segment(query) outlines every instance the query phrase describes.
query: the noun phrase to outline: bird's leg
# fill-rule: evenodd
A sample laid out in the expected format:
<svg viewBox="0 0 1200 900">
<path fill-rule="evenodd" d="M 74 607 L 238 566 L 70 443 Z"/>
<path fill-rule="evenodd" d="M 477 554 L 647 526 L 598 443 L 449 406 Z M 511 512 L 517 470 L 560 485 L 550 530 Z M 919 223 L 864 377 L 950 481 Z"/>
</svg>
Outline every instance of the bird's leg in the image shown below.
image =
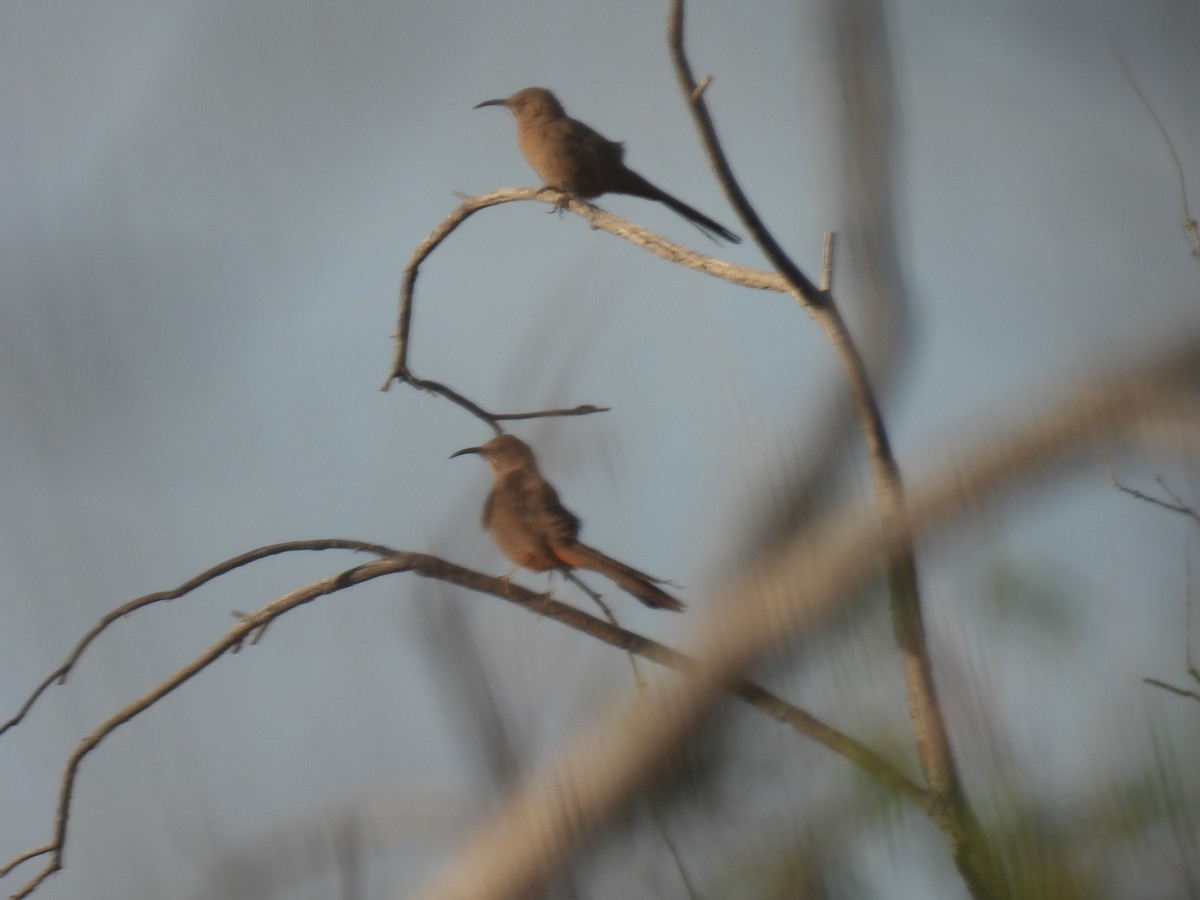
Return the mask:
<svg viewBox="0 0 1200 900">
<path fill-rule="evenodd" d="M 605 211 L 591 199 L 581 197 L 568 188 L 557 188 L 547 185 L 544 189 L 558 192 L 552 208 L 546 212 L 551 213 L 556 213 L 561 217 L 562 213 L 568 209 L 571 201 L 577 201 L 603 213 Z M 600 227 L 589 220 L 591 229 L 595 230 Z"/>
<path fill-rule="evenodd" d="M 598 605 L 606 617 L 614 626 L 619 627 L 619 624 L 608 606 L 602 599 L 602 595 L 592 589 L 570 569 L 562 569 L 564 576 L 578 587 Z"/>
<path fill-rule="evenodd" d="M 249 644 L 252 646 L 257 645 L 264 637 L 270 622 L 266 622 L 248 635 L 239 640 L 232 648 L 231 652 L 236 653 L 240 651 L 244 641 L 249 637 Z M 233 617 L 239 621 L 245 621 L 249 616 L 239 611 L 233 610 L 231 613 Z"/>
<path fill-rule="evenodd" d="M 570 186 L 545 184 L 541 189 L 540 193 L 548 192 L 552 192 L 556 194 L 550 213 L 556 213 L 560 215 L 568 208 L 571 200 L 582 200 Z"/>
<path fill-rule="evenodd" d="M 603 601 L 601 595 L 593 590 L 569 569 L 563 569 L 565 576 L 589 596 L 600 608 L 610 623 L 617 628 L 621 628 L 620 624 L 611 610 Z M 644 694 L 647 686 L 645 679 L 638 665 L 638 661 L 632 653 L 627 651 L 627 655 L 630 663 L 634 679 L 639 691 Z"/>
</svg>

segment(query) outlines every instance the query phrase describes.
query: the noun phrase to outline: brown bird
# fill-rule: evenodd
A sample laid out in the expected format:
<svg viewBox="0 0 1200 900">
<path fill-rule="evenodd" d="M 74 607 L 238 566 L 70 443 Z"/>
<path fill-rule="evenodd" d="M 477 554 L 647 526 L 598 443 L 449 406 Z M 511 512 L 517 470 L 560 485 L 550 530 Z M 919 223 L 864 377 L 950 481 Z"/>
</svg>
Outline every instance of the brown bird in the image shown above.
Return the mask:
<svg viewBox="0 0 1200 900">
<path fill-rule="evenodd" d="M 560 503 L 556 490 L 541 476 L 532 449 L 512 434 L 501 434 L 482 445 L 457 451 L 451 458 L 466 454 L 479 454 L 486 457 L 493 475 L 493 485 L 483 507 L 482 522 L 506 557 L 520 566 L 536 571 L 586 569 L 602 574 L 649 607 L 681 611 L 685 605 L 657 586 L 661 581 L 623 564 L 580 542 L 577 538 L 581 521 Z"/>
<path fill-rule="evenodd" d="M 534 170 L 548 186 L 581 198 L 592 198 L 605 193 L 619 193 L 650 199 L 663 203 L 710 235 L 740 244 L 740 237 L 712 219 L 654 185 L 624 165 L 624 144 L 607 139 L 586 124 L 569 117 L 556 97 L 544 88 L 530 87 L 507 98 L 490 100 L 476 105 L 476 109 L 486 106 L 504 105 L 513 113 L 517 123 L 519 149 Z"/>
</svg>

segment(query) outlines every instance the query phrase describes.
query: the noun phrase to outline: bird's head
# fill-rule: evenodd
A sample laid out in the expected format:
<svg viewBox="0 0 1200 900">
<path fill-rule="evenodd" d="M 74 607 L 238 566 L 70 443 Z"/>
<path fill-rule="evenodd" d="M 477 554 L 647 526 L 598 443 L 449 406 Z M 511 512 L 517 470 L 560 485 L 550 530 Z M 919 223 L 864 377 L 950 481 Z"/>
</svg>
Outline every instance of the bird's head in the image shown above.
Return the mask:
<svg viewBox="0 0 1200 900">
<path fill-rule="evenodd" d="M 506 106 L 518 120 L 535 120 L 542 119 L 549 120 L 565 117 L 565 110 L 553 93 L 546 89 L 537 87 L 529 87 L 521 90 L 509 97 L 485 101 L 476 105 L 476 109 L 488 106 Z"/>
<path fill-rule="evenodd" d="M 525 470 L 537 473 L 536 459 L 530 447 L 512 434 L 500 434 L 478 447 L 465 448 L 452 454 L 450 459 L 467 454 L 479 454 L 486 458 L 494 475 L 503 475 L 513 471 Z"/>
</svg>

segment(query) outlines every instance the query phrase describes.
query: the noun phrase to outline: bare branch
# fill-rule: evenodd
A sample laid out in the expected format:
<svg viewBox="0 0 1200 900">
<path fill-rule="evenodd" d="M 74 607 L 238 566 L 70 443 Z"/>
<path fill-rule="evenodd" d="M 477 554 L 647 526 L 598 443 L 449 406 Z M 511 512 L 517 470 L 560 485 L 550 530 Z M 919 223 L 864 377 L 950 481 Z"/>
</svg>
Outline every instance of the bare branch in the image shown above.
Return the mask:
<svg viewBox="0 0 1200 900">
<path fill-rule="evenodd" d="M 1142 679 L 1144 683 L 1160 688 L 1177 695 L 1200 701 L 1200 693 L 1178 687 L 1154 678 L 1147 677 Z"/>
<path fill-rule="evenodd" d="M 791 287 L 791 293 L 806 306 L 826 334 L 841 363 L 859 425 L 867 444 L 884 529 L 894 537 L 886 564 L 894 624 L 903 662 L 919 760 L 930 788 L 945 807 L 943 825 L 959 870 L 974 896 L 982 897 L 986 850 L 978 844 L 979 833 L 973 813 L 962 788 L 936 688 L 922 620 L 920 587 L 914 547 L 904 542 L 898 525 L 906 515 L 903 483 L 865 363 L 829 291 L 818 288 L 790 258 L 763 223 L 734 176 L 686 56 L 683 33 L 684 0 L 673 0 L 668 21 L 668 43 L 678 79 L 715 175 L 751 236 Z M 842 11 L 856 48 L 882 28 L 879 9 L 855 7 Z M 823 281 L 830 283 L 831 245 L 827 239 Z"/>
<path fill-rule="evenodd" d="M 501 433 L 500 422 L 541 418 L 578 416 L 610 411 L 610 407 L 602 407 L 587 404 L 571 408 L 553 409 L 515 413 L 497 413 L 487 411 L 453 389 L 439 382 L 417 378 L 410 373 L 401 380 L 420 390 L 440 395 L 444 397 L 490 425 L 496 433 Z"/>
<path fill-rule="evenodd" d="M 19 855 L 0 868 L 0 877 L 3 877 L 22 863 L 34 858 L 54 852 L 56 846 L 52 844 L 48 844 L 40 847 L 34 848 Z"/>
<path fill-rule="evenodd" d="M 1138 84 L 1127 62 L 1113 41 L 1113 51 L 1133 90 L 1152 118 L 1169 151 L 1179 184 L 1179 193 L 1182 216 L 1182 226 L 1193 257 L 1200 261 L 1200 227 L 1191 212 L 1186 174 L 1169 132 L 1151 103 Z"/>
<path fill-rule="evenodd" d="M 272 545 L 217 565 L 173 591 L 150 595 L 119 608 L 131 611 L 162 599 L 171 599 L 245 563 L 288 550 L 350 548 L 378 554 L 381 558 L 307 585 L 269 603 L 257 612 L 240 616 L 238 623 L 211 647 L 139 699 L 116 712 L 79 743 L 66 762 L 60 788 L 52 842 L 19 855 L 0 869 L 0 878 L 30 859 L 50 855 L 48 863 L 13 896 L 25 898 L 44 880 L 62 868 L 73 794 L 81 762 L 113 731 L 144 712 L 227 653 L 235 651 L 285 613 L 325 596 L 385 575 L 409 572 L 494 596 L 635 655 L 683 673 L 697 673 L 699 662 L 669 647 L 501 578 L 486 575 L 425 554 L 398 551 L 379 545 L 353 541 L 328 540 Z M 728 689 L 733 695 L 842 756 L 928 812 L 929 796 L 888 762 L 863 745 L 749 681 L 736 680 Z M 90 632 L 81 647 L 96 636 Z"/>
<path fill-rule="evenodd" d="M 1129 486 L 1120 481 L 1113 470 L 1110 462 L 1106 458 L 1105 465 L 1111 480 L 1117 489 L 1137 499 L 1160 507 L 1167 510 L 1188 516 L 1200 523 L 1200 519 L 1195 510 L 1176 498 L 1176 502 L 1171 502 L 1145 493 Z"/>
<path fill-rule="evenodd" d="M 880 558 L 912 539 L 957 523 L 967 514 L 1021 487 L 1044 483 L 1043 475 L 1061 470 L 1104 441 L 1120 441 L 1200 455 L 1200 404 L 1196 399 L 1200 352 L 1200 339 L 1185 345 L 1081 392 L 1073 391 L 1029 420 L 1003 430 L 989 418 L 987 438 L 976 452 L 942 471 L 949 473 L 911 492 L 903 518 L 884 531 L 874 510 L 857 509 L 798 535 L 697 608 L 710 610 L 692 644 L 704 666 L 692 679 L 662 684 L 644 698 L 634 692 L 591 717 L 558 759 L 525 782 L 419 895 L 424 900 L 477 900 L 519 897 L 544 878 L 595 828 L 623 807 L 705 721 L 722 691 L 753 663 L 810 629 L 840 607 L 850 592 L 874 571 Z M 955 823 L 935 819 L 945 831 Z M 940 816 L 945 808 L 938 803 L 932 815 Z"/>
<path fill-rule="evenodd" d="M 721 146 L 703 96 L 708 83 L 707 77 L 703 87 L 696 81 L 685 53 L 683 36 L 684 6 L 682 0 L 673 0 L 667 26 L 669 47 L 681 90 L 691 112 L 707 157 L 727 198 L 752 238 L 802 302 L 809 306 L 820 307 L 829 302 L 827 295 L 816 286 L 791 259 L 764 224 L 737 181 Z"/>
<path fill-rule="evenodd" d="M 227 652 L 241 646 L 253 632 L 263 627 L 285 612 L 322 596 L 381 575 L 414 567 L 412 562 L 402 555 L 383 560 L 371 562 L 315 583 L 276 600 L 255 614 L 246 616 L 210 648 L 142 697 L 113 714 L 79 744 L 71 754 L 65 766 L 57 806 L 50 859 L 42 870 L 12 896 L 16 898 L 27 897 L 44 879 L 63 868 L 66 836 L 71 810 L 71 802 L 80 764 L 109 734 L 152 706 L 189 680 Z"/>
<path fill-rule="evenodd" d="M 46 690 L 55 682 L 62 684 L 89 645 L 112 624 L 145 607 L 161 602 L 177 599 L 232 571 L 262 559 L 289 552 L 340 549 L 386 556 L 395 552 L 381 545 L 349 540 L 329 539 L 321 540 L 285 542 L 257 548 L 222 562 L 169 591 L 154 592 L 130 601 L 107 614 L 80 640 L 61 666 L 53 672 L 37 687 L 15 715 L 0 727 L 0 735 L 21 722 Z"/>
<path fill-rule="evenodd" d="M 1170 498 L 1169 502 L 1129 487 L 1121 483 L 1115 475 L 1107 458 L 1105 464 L 1111 479 L 1118 489 L 1138 499 L 1167 510 L 1185 515 L 1200 525 L 1200 514 L 1167 485 L 1165 479 L 1160 475 L 1155 475 L 1155 480 Z M 1192 646 L 1193 614 L 1195 603 L 1195 595 L 1190 557 L 1188 557 L 1185 615 L 1185 661 L 1187 674 L 1200 683 L 1200 672 L 1193 660 Z M 1147 678 L 1145 682 L 1180 693 L 1179 690 L 1159 681 Z"/>
<path fill-rule="evenodd" d="M 400 291 L 398 324 L 392 368 L 380 390 L 387 390 L 393 381 L 408 382 L 420 388 L 437 391 L 477 416 L 493 423 L 497 420 L 552 415 L 583 414 L 579 412 L 550 411 L 539 413 L 492 414 L 485 411 L 444 386 L 416 378 L 409 367 L 408 356 L 415 287 L 421 263 L 463 222 L 477 211 L 503 203 L 531 200 L 544 202 L 556 208 L 568 210 L 584 218 L 594 228 L 610 232 L 648 250 L 665 259 L 737 284 L 756 289 L 783 292 L 788 286 L 774 273 L 739 266 L 697 253 L 581 200 L 547 188 L 512 188 L 466 198 L 415 250 L 406 265 Z M 576 407 L 577 410 L 600 411 L 595 407 Z"/>
</svg>

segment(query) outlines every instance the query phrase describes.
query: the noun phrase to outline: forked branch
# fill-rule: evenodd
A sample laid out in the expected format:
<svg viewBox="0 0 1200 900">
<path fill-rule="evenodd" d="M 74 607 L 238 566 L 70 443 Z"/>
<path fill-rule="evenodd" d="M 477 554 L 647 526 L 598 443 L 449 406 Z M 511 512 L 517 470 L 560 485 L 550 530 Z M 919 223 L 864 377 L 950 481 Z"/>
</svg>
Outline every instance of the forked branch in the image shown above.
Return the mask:
<svg viewBox="0 0 1200 900">
<path fill-rule="evenodd" d="M 500 431 L 500 422 L 521 419 L 583 415 L 607 411 L 607 407 L 584 405 L 571 408 L 509 413 L 488 411 L 457 391 L 439 382 L 420 378 L 413 373 L 409 363 L 410 342 L 416 283 L 421 265 L 464 221 L 480 210 L 504 203 L 535 200 L 579 215 L 595 228 L 617 235 L 667 260 L 746 287 L 760 290 L 785 291 L 787 284 L 775 273 L 739 266 L 687 249 L 591 204 L 548 188 L 512 188 L 466 198 L 413 252 L 405 268 L 400 291 L 398 320 L 392 366 L 381 390 L 388 390 L 394 381 L 404 382 L 420 390 L 439 394 Z"/>
<path fill-rule="evenodd" d="M 52 841 L 18 855 L 0 869 L 1 878 L 23 863 L 42 856 L 50 857 L 44 867 L 12 896 L 27 897 L 41 882 L 62 868 L 73 793 L 83 759 L 116 729 L 144 712 L 227 653 L 235 652 L 284 614 L 317 599 L 385 575 L 411 572 L 502 599 L 622 650 L 684 674 L 695 674 L 700 663 L 672 648 L 501 578 L 479 573 L 429 555 L 395 550 L 379 545 L 347 540 L 322 540 L 272 545 L 254 550 L 213 567 L 173 590 L 147 595 L 116 609 L 82 639 L 65 664 L 40 686 L 9 725 L 16 725 L 44 690 L 54 679 L 65 677 L 84 650 L 112 621 L 157 602 L 179 598 L 213 579 L 256 560 L 286 552 L 306 550 L 347 549 L 376 554 L 380 558 L 310 584 L 273 601 L 252 614 L 240 616 L 238 623 L 204 652 L 139 699 L 116 712 L 80 742 L 68 758 L 61 781 Z M 748 680 L 737 680 L 728 687 L 729 693 L 838 754 L 932 815 L 932 798 L 893 765 L 866 746 Z"/>
</svg>

